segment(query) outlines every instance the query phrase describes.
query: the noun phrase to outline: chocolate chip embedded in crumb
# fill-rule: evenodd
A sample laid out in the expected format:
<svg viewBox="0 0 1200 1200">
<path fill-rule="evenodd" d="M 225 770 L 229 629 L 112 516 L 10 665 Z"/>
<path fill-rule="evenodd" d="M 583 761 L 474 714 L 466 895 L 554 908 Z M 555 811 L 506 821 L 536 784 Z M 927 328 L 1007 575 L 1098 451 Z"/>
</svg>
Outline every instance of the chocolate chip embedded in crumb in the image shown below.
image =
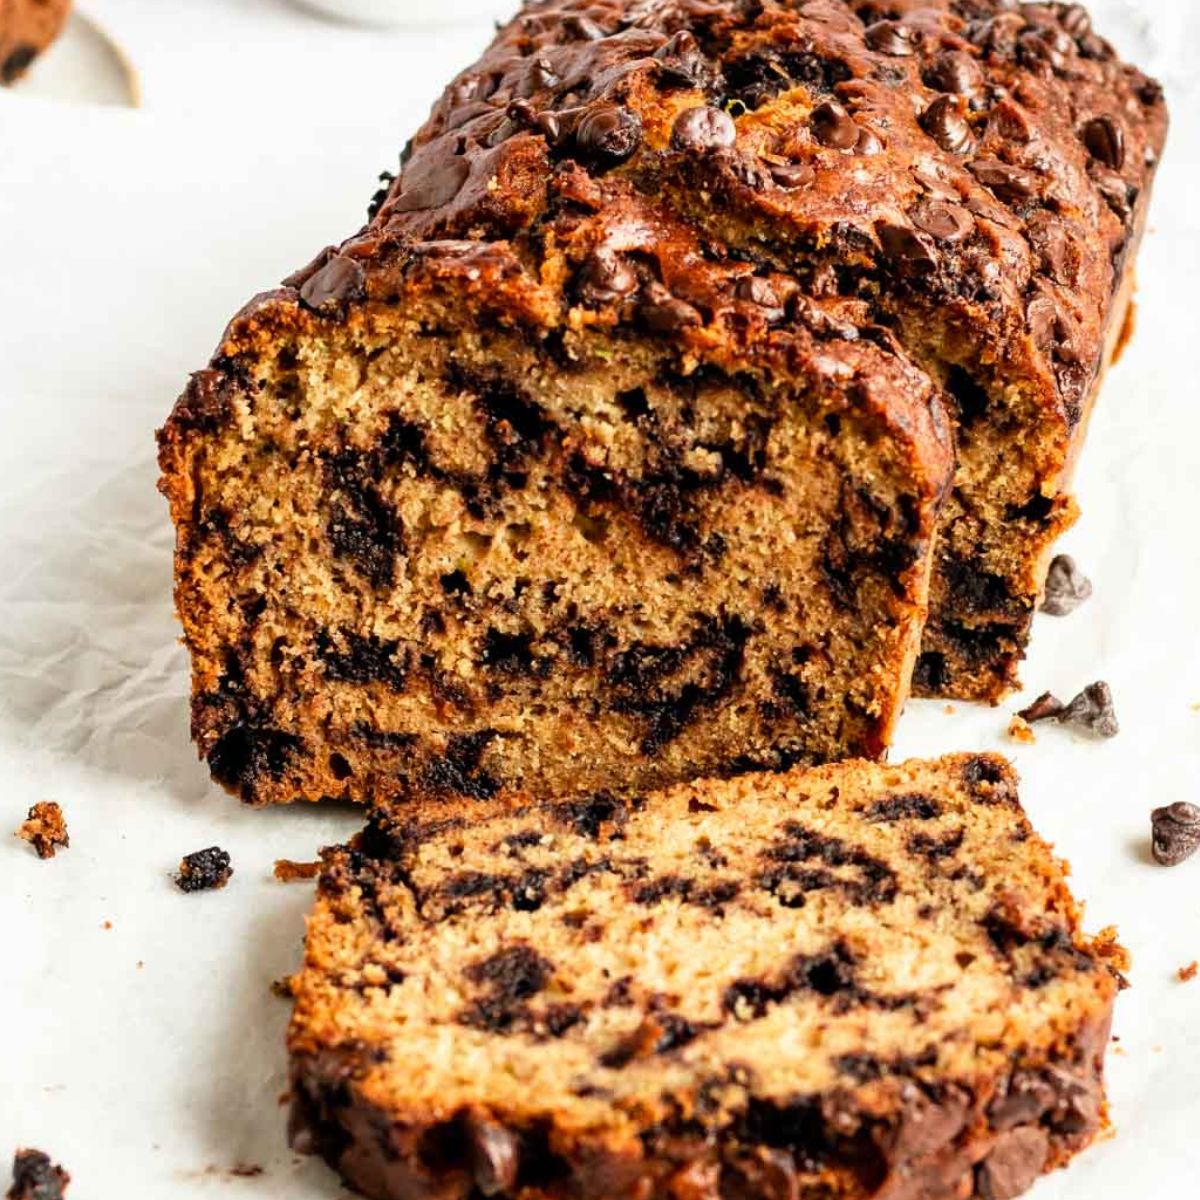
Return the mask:
<svg viewBox="0 0 1200 1200">
<path fill-rule="evenodd" d="M 642 122 L 637 114 L 623 107 L 610 104 L 602 104 L 588 111 L 581 119 L 576 130 L 576 144 L 583 154 L 606 165 L 617 164 L 629 158 L 640 145 L 642 137 Z"/>
<path fill-rule="evenodd" d="M 723 110 L 708 106 L 698 106 L 686 110 L 678 116 L 674 123 L 671 136 L 671 148 L 681 151 L 696 152 L 734 146 L 737 135 L 736 126 L 731 116 Z"/>
<path fill-rule="evenodd" d="M 1078 568 L 1073 558 L 1063 553 L 1052 560 L 1047 575 L 1044 598 L 1039 610 L 1054 616 L 1064 616 L 1070 614 L 1091 596 L 1093 588 L 1091 582 Z"/>
<path fill-rule="evenodd" d="M 675 333 L 686 327 L 702 324 L 702 317 L 698 310 L 690 304 L 675 297 L 661 284 L 653 283 L 647 287 L 638 312 L 643 323 L 651 332 L 667 334 Z"/>
<path fill-rule="evenodd" d="M 885 252 L 900 273 L 909 276 L 926 275 L 935 271 L 939 263 L 939 255 L 929 235 L 901 225 L 882 223 L 877 226 L 876 231 Z"/>
<path fill-rule="evenodd" d="M 767 168 L 772 180 L 781 188 L 787 190 L 792 190 L 811 184 L 815 178 L 815 171 L 811 166 L 805 163 L 785 163 L 768 163 Z"/>
<path fill-rule="evenodd" d="M 915 45 L 920 39 L 919 33 L 903 23 L 892 20 L 881 20 L 873 23 L 865 31 L 865 40 L 870 48 L 880 53 L 895 57 L 907 57 L 915 54 Z"/>
<path fill-rule="evenodd" d="M 12 1172 L 13 1182 L 7 1193 L 7 1200 L 63 1200 L 71 1177 L 60 1165 L 54 1164 L 44 1152 L 34 1149 L 18 1149 L 14 1156 Z"/>
<path fill-rule="evenodd" d="M 470 164 L 463 158 L 430 154 L 403 171 L 400 182 L 400 194 L 392 207 L 396 214 L 430 210 L 448 203 L 458 195 L 470 174 Z"/>
<path fill-rule="evenodd" d="M 468 1157 L 476 1186 L 483 1195 L 488 1197 L 511 1191 L 517 1180 L 519 1164 L 519 1142 L 517 1136 L 505 1126 L 478 1112 L 470 1112 L 465 1117 L 468 1145 Z"/>
<path fill-rule="evenodd" d="M 1038 187 L 1038 178 L 1027 170 L 1004 163 L 994 158 L 975 160 L 967 166 L 980 184 L 992 191 L 1001 201 L 1020 201 L 1031 197 L 1036 194 Z"/>
<path fill-rule="evenodd" d="M 1154 859 L 1160 864 L 1166 866 L 1175 866 L 1192 856 L 1200 846 L 1200 806 L 1181 801 L 1154 809 L 1151 815 L 1152 827 L 1152 851 Z"/>
<path fill-rule="evenodd" d="M 1106 115 L 1089 120 L 1083 127 L 1081 138 L 1092 157 L 1113 170 L 1121 170 L 1125 160 L 1125 142 L 1123 129 L 1113 118 Z"/>
<path fill-rule="evenodd" d="M 215 846 L 185 856 L 181 861 L 175 881 L 180 890 L 189 893 L 197 891 L 224 888 L 233 872 L 229 853 Z"/>
<path fill-rule="evenodd" d="M 817 141 L 826 146 L 837 149 L 848 149 L 856 145 L 859 135 L 859 127 L 844 107 L 835 101 L 826 101 L 816 107 L 811 114 L 811 124 L 813 135 Z"/>
<path fill-rule="evenodd" d="M 300 289 L 300 299 L 307 307 L 324 315 L 335 315 L 343 311 L 347 305 L 362 298 L 365 294 L 365 272 L 359 262 L 344 256 L 336 255 L 304 282 Z"/>
<path fill-rule="evenodd" d="M 1119 733 L 1119 725 L 1116 717 L 1110 688 L 1104 681 L 1098 681 L 1089 685 L 1066 705 L 1056 719 L 1061 723 L 1070 725 L 1103 738 L 1113 738 Z"/>
<path fill-rule="evenodd" d="M 965 240 L 975 229 L 974 219 L 967 210 L 958 205 L 927 198 L 919 202 L 911 211 L 910 218 L 916 227 L 940 241 L 953 244 Z"/>
<path fill-rule="evenodd" d="M 957 97 L 946 95 L 935 100 L 925 112 L 921 119 L 922 127 L 943 151 L 959 155 L 966 155 L 974 148 L 975 140 L 963 101 Z"/>
<path fill-rule="evenodd" d="M 928 86 L 947 93 L 970 96 L 982 89 L 984 78 L 980 64 L 966 51 L 947 51 L 937 56 L 925 71 L 924 80 Z"/>
<path fill-rule="evenodd" d="M 1050 692 L 1044 692 L 1032 703 L 1017 713 L 1018 717 L 1026 723 L 1031 724 L 1041 721 L 1059 718 L 1065 707 L 1061 701 Z"/>
<path fill-rule="evenodd" d="M 1049 1151 L 1049 1136 L 1040 1128 L 1027 1126 L 1015 1128 L 998 1139 L 993 1148 L 977 1169 L 977 1193 L 984 1200 L 1011 1200 L 1025 1192 L 1042 1173 Z"/>
<path fill-rule="evenodd" d="M 58 849 L 70 847 L 69 837 L 65 819 L 58 804 L 51 801 L 43 801 L 35 804 L 28 810 L 27 819 L 16 831 L 16 836 L 30 844 L 40 859 L 53 858 Z"/>
</svg>

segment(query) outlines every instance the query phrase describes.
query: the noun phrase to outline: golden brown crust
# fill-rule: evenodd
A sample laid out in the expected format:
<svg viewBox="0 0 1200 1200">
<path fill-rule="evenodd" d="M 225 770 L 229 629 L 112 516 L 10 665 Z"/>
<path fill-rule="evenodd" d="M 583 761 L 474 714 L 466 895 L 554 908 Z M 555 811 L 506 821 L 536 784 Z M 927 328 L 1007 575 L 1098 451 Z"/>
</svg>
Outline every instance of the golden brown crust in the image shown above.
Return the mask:
<svg viewBox="0 0 1200 1200">
<path fill-rule="evenodd" d="M 0 0 L 0 84 L 7 85 L 15 82 L 28 68 L 35 58 L 49 46 L 59 34 L 70 13 L 71 0 Z"/>
<path fill-rule="evenodd" d="M 510 805 L 481 820 L 471 806 L 450 804 L 394 818 L 379 815 L 352 847 L 327 852 L 290 1031 L 296 1146 L 321 1153 L 361 1192 L 388 1200 L 494 1194 L 557 1199 L 566 1196 L 707 1197 L 1012 1197 L 1089 1143 L 1103 1123 L 1102 1062 L 1121 958 L 1109 931 L 1089 941 L 1059 864 L 1020 811 L 1012 769 L 998 757 L 963 755 L 886 767 L 854 762 L 802 773 L 687 785 L 620 807 L 604 797 Z"/>
</svg>

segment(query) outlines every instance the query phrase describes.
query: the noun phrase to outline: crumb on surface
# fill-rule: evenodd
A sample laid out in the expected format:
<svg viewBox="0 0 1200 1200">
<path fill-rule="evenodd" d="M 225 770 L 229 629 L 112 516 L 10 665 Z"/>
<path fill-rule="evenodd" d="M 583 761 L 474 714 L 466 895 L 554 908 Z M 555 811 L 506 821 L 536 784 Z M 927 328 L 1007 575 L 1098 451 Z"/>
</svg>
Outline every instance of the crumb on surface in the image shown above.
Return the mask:
<svg viewBox="0 0 1200 1200">
<path fill-rule="evenodd" d="M 105 920 L 102 924 L 102 929 L 109 932 L 113 927 L 113 923 L 109 920 Z"/>
<path fill-rule="evenodd" d="M 264 1168 L 257 1164 L 249 1164 L 239 1163 L 230 1168 L 229 1175 L 236 1177 L 240 1177 L 247 1178 L 260 1176 L 264 1174 Z"/>
<path fill-rule="evenodd" d="M 272 994 L 283 999 L 292 999 L 294 995 L 293 988 L 293 981 L 291 976 L 283 976 L 283 977 L 273 980 L 270 986 Z"/>
<path fill-rule="evenodd" d="M 70 847 L 66 821 L 59 805 L 51 800 L 35 803 L 29 810 L 26 821 L 16 830 L 16 836 L 29 843 L 41 859 L 53 858 L 58 849 Z"/>
<path fill-rule="evenodd" d="M 1008 736 L 1015 741 L 1028 745 L 1035 744 L 1037 739 L 1035 733 L 1027 720 L 1017 713 L 1011 719 L 1007 729 Z"/>
<path fill-rule="evenodd" d="M 186 855 L 181 861 L 175 881 L 181 891 L 191 892 L 224 888 L 233 873 L 228 852 L 214 846 Z"/>
<path fill-rule="evenodd" d="M 1109 925 L 1101 929 L 1095 936 L 1092 943 L 1093 952 L 1113 971 L 1117 974 L 1123 986 L 1127 986 L 1122 978 L 1132 968 L 1132 955 L 1118 940 L 1119 935 L 1116 926 Z"/>
<path fill-rule="evenodd" d="M 946 704 L 944 707 L 944 712 L 948 715 L 953 715 L 956 711 L 955 705 L 951 704 Z"/>
<path fill-rule="evenodd" d="M 1184 983 L 1189 982 L 1196 978 L 1200 971 L 1200 962 L 1194 960 L 1186 966 L 1179 968 L 1177 975 L 1179 981 Z"/>
<path fill-rule="evenodd" d="M 321 865 L 320 861 L 300 862 L 287 859 L 277 859 L 274 864 L 273 874 L 278 881 L 287 883 L 315 878 L 319 873 Z"/>
<path fill-rule="evenodd" d="M 12 1171 L 13 1182 L 7 1194 L 7 1200 L 62 1200 L 71 1177 L 60 1165 L 52 1163 L 48 1155 L 39 1150 L 28 1148 L 17 1149 L 14 1155 Z"/>
</svg>

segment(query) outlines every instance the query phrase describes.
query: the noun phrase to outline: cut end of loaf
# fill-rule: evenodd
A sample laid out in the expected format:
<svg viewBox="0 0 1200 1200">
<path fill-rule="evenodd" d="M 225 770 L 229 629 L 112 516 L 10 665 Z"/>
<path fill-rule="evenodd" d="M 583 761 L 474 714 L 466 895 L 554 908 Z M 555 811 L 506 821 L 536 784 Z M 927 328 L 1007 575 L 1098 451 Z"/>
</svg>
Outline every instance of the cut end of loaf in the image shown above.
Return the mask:
<svg viewBox="0 0 1200 1200">
<path fill-rule="evenodd" d="M 862 763 L 679 787 L 621 806 L 602 796 L 516 806 L 481 820 L 470 806 L 452 805 L 413 818 L 379 816 L 351 848 L 328 851 L 290 1032 L 296 1145 L 322 1153 L 360 1191 L 387 1200 L 496 1194 L 544 1197 L 781 1197 L 1014 1196 L 1090 1142 L 1104 1122 L 1101 1069 L 1116 981 L 1110 931 L 1095 945 L 1082 934 L 1061 865 L 1028 826 L 1008 764 L 991 755 L 883 767 Z"/>
</svg>

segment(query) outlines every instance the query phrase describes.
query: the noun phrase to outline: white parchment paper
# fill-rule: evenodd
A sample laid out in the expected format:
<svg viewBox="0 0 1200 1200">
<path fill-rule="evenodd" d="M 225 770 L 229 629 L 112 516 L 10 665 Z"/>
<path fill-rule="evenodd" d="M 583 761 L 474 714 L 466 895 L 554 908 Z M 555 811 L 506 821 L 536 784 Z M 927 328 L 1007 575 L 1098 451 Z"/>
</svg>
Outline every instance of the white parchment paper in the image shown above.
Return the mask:
<svg viewBox="0 0 1200 1200">
<path fill-rule="evenodd" d="M 171 529 L 155 486 L 153 435 L 189 372 L 204 363 L 231 312 L 360 221 L 365 197 L 442 83 L 486 37 L 482 27 L 421 39 L 322 26 L 277 0 L 98 1 L 91 12 L 131 45 L 146 88 L 146 110 L 125 113 L 0 94 L 0 1160 L 19 1143 L 45 1147 L 74 1173 L 74 1200 L 159 1200 L 224 1194 L 311 1200 L 340 1194 L 325 1167 L 292 1156 L 283 1141 L 285 1003 L 269 995 L 269 982 L 296 967 L 310 885 L 280 885 L 269 877 L 275 857 L 305 858 L 358 827 L 355 813 L 325 809 L 245 811 L 210 784 L 187 739 L 186 666 L 169 606 Z M 1142 258 L 1139 333 L 1102 395 L 1077 483 L 1085 517 L 1064 543 L 1095 581 L 1095 597 L 1069 619 L 1038 618 L 1024 700 L 1047 687 L 1065 696 L 1099 676 L 1112 683 L 1123 732 L 1102 745 L 1043 727 L 1034 746 L 1013 745 L 1003 734 L 1011 710 L 913 703 L 894 756 L 986 748 L 1008 750 L 1024 777 L 1023 798 L 1035 822 L 1071 860 L 1092 928 L 1115 922 L 1135 957 L 1133 988 L 1120 999 L 1110 1077 L 1118 1135 L 1035 1189 L 1035 1200 L 1127 1200 L 1151 1193 L 1175 1200 L 1200 1196 L 1200 982 L 1180 984 L 1175 970 L 1200 956 L 1200 857 L 1169 872 L 1148 858 L 1149 808 L 1200 795 L 1200 394 L 1196 290 L 1200 283 L 1200 110 L 1192 79 L 1200 29 L 1192 0 L 1108 4 L 1126 50 L 1166 77 L 1176 122 Z M 182 854 L 217 842 L 232 852 L 236 874 L 225 892 L 184 897 L 167 878 Z M 70 824 L 72 847 L 46 863 L 9 835 L 37 799 L 60 801 Z"/>
</svg>

